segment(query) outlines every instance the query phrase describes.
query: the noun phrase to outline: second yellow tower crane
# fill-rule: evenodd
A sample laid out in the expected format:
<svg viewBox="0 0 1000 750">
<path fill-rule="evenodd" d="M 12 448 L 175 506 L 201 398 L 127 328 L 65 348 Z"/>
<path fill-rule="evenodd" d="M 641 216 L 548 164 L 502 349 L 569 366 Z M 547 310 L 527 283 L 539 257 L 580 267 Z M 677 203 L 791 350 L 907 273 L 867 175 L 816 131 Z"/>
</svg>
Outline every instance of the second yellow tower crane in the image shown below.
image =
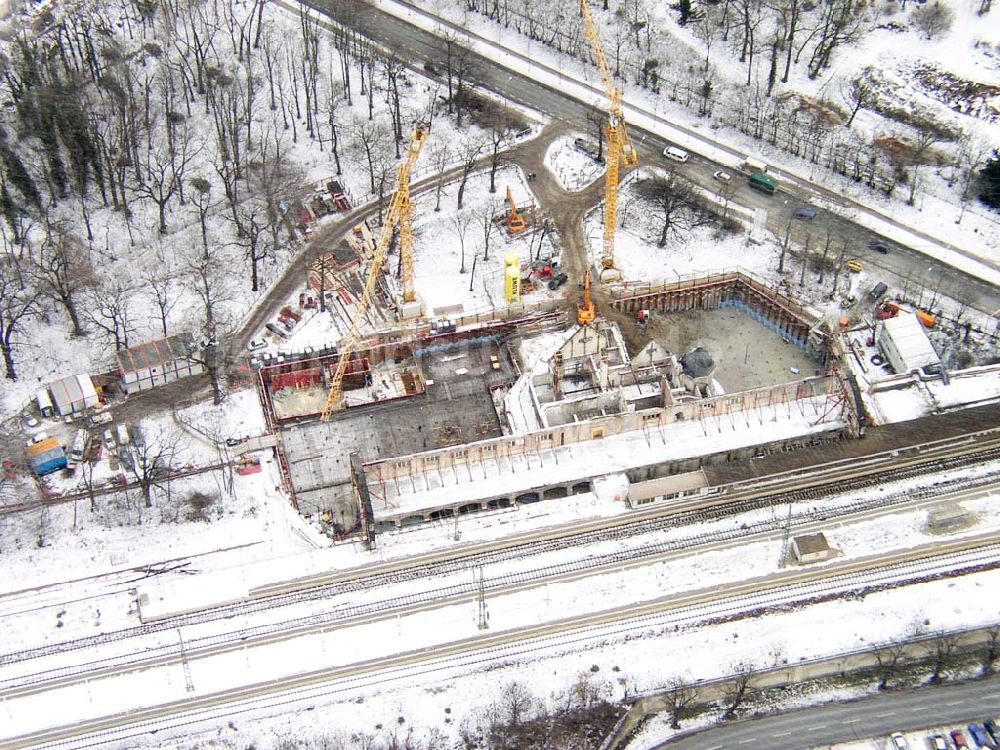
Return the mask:
<svg viewBox="0 0 1000 750">
<path fill-rule="evenodd" d="M 600 41 L 597 28 L 591 15 L 587 0 L 580 0 L 580 10 L 583 20 L 585 37 L 590 42 L 609 102 L 608 113 L 608 122 L 605 129 L 608 146 L 607 164 L 604 197 L 602 269 L 606 271 L 615 268 L 614 255 L 614 242 L 616 223 L 619 170 L 622 163 L 627 167 L 635 167 L 638 162 L 637 155 L 627 131 L 621 108 L 622 93 L 620 87 L 616 86 Z"/>
</svg>

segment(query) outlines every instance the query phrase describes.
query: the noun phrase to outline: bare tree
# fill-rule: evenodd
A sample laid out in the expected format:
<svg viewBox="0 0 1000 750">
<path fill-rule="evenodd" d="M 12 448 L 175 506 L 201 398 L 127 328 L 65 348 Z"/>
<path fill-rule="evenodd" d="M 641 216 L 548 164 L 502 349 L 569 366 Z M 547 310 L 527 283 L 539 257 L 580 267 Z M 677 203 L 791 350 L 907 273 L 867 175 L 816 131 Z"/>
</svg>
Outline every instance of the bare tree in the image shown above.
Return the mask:
<svg viewBox="0 0 1000 750">
<path fill-rule="evenodd" d="M 119 279 L 105 279 L 93 290 L 90 301 L 86 308 L 89 321 L 103 334 L 106 341 L 114 346 L 116 352 L 129 346 L 129 335 L 135 332 L 131 317 L 133 298 L 133 288 L 126 280 Z"/>
<path fill-rule="evenodd" d="M 986 638 L 981 653 L 981 667 L 983 675 L 990 675 L 993 671 L 993 665 L 1000 656 L 1000 625 L 994 625 L 986 629 Z"/>
<path fill-rule="evenodd" d="M 367 121 L 362 119 L 356 119 L 351 125 L 351 134 L 356 144 L 364 153 L 370 181 L 371 194 L 377 193 L 377 167 L 383 155 L 389 140 L 389 134 L 384 125 L 378 122 Z"/>
<path fill-rule="evenodd" d="M 72 327 L 71 336 L 78 337 L 85 334 L 78 308 L 78 296 L 94 283 L 94 274 L 87 252 L 66 226 L 47 222 L 46 237 L 34 259 L 33 275 L 37 280 L 40 288 L 52 299 L 63 307 L 69 317 Z"/>
<path fill-rule="evenodd" d="M 444 173 L 452 154 L 449 145 L 443 141 L 437 141 L 430 147 L 430 157 L 434 170 L 437 174 L 435 190 L 435 211 L 439 213 L 440 209 L 441 195 L 445 177 Z"/>
<path fill-rule="evenodd" d="M 133 441 L 130 451 L 132 461 L 129 470 L 142 493 L 146 508 L 153 507 L 153 490 L 157 488 L 164 489 L 164 482 L 169 481 L 171 465 L 175 458 L 182 436 L 178 429 L 161 427 L 154 430 L 143 431 L 142 441 Z"/>
<path fill-rule="evenodd" d="M 200 300 L 203 314 L 203 331 L 211 344 L 204 353 L 203 362 L 210 378 L 214 403 L 219 404 L 225 399 L 224 385 L 227 369 L 227 354 L 228 336 L 223 336 L 224 322 L 220 319 L 221 307 L 228 297 L 224 282 L 225 267 L 221 257 L 217 257 L 218 252 L 214 249 L 207 255 L 199 255 L 188 259 L 186 271 L 192 289 Z"/>
<path fill-rule="evenodd" d="M 885 690 L 896 673 L 905 654 L 905 645 L 900 643 L 892 643 L 875 649 L 873 653 L 877 666 L 876 671 L 878 678 L 878 690 Z"/>
<path fill-rule="evenodd" d="M 929 680 L 932 684 L 940 682 L 943 672 L 954 664 L 955 653 L 959 644 L 959 637 L 954 634 L 942 634 L 934 638 L 932 642 L 925 645 L 925 650 L 931 661 L 932 673 Z"/>
<path fill-rule="evenodd" d="M 13 381 L 17 380 L 14 351 L 23 326 L 41 311 L 40 291 L 24 284 L 18 259 L 14 256 L 7 256 L 0 260 L 0 344 L 5 366 L 5 377 Z"/>
<path fill-rule="evenodd" d="M 484 262 L 488 260 L 493 238 L 495 235 L 497 226 L 495 220 L 497 214 L 499 210 L 499 203 L 493 199 L 485 203 L 482 208 L 479 217 L 480 225 L 483 232 L 482 236 L 483 240 L 483 256 Z"/>
<path fill-rule="evenodd" d="M 917 5 L 912 14 L 912 20 L 915 26 L 921 31 L 928 40 L 942 36 L 950 30 L 954 22 L 954 12 L 951 8 L 938 0 L 934 2 Z"/>
<path fill-rule="evenodd" d="M 192 136 L 186 134 L 180 138 L 180 147 L 176 156 L 166 153 L 162 147 L 154 141 L 146 152 L 146 159 L 144 165 L 144 179 L 135 186 L 139 194 L 149 199 L 157 206 L 159 219 L 159 231 L 162 235 L 167 233 L 166 211 L 170 201 L 181 189 L 186 168 L 201 149 L 194 144 Z"/>
<path fill-rule="evenodd" d="M 181 293 L 177 286 L 177 279 L 166 267 L 165 263 L 160 263 L 156 268 L 147 270 L 144 281 L 149 294 L 157 310 L 157 320 L 160 324 L 163 337 L 168 337 L 168 322 L 170 314 L 181 298 Z"/>
<path fill-rule="evenodd" d="M 664 176 L 657 175 L 654 179 L 641 181 L 637 185 L 637 190 L 641 196 L 653 204 L 662 223 L 658 243 L 658 247 L 664 247 L 670 234 L 679 239 L 685 239 L 697 227 L 706 224 L 709 220 L 707 213 L 702 210 L 692 185 L 671 170 Z"/>
<path fill-rule="evenodd" d="M 914 206 L 918 179 L 917 167 L 925 162 L 925 158 L 931 148 L 942 140 L 941 133 L 929 127 L 920 127 L 909 156 L 910 174 L 910 193 L 907 203 Z"/>
<path fill-rule="evenodd" d="M 466 273 L 465 260 L 465 240 L 467 232 L 471 225 L 474 219 L 474 215 L 469 212 L 464 212 L 460 211 L 452 216 L 452 223 L 460 243 L 460 254 L 461 260 L 460 273 Z"/>
<path fill-rule="evenodd" d="M 672 678 L 667 684 L 665 698 L 671 717 L 671 729 L 680 729 L 680 722 L 686 718 L 688 711 L 697 698 L 697 690 L 689 685 L 681 682 L 679 678 Z"/>
<path fill-rule="evenodd" d="M 851 113 L 845 125 L 846 128 L 850 128 L 859 110 L 870 106 L 876 93 L 872 80 L 873 70 L 872 66 L 866 66 L 853 79 L 842 82 L 841 87 L 842 94 L 851 108 Z"/>
<path fill-rule="evenodd" d="M 501 694 L 501 699 L 506 721 L 510 726 L 517 727 L 530 717 L 537 704 L 537 700 L 528 688 L 522 683 L 513 680 L 505 686 Z"/>
<path fill-rule="evenodd" d="M 750 662 L 741 662 L 733 667 L 734 674 L 725 695 L 726 707 L 722 717 L 725 721 L 735 718 L 737 712 L 745 700 L 750 689 L 752 679 L 755 674 L 755 667 Z"/>
<path fill-rule="evenodd" d="M 458 192 L 457 195 L 457 207 L 460 211 L 463 207 L 464 195 L 468 178 L 477 161 L 484 148 L 484 144 L 478 143 L 472 138 L 466 138 L 463 143 L 459 146 L 460 151 L 459 154 L 462 161 L 462 167 Z"/>
</svg>

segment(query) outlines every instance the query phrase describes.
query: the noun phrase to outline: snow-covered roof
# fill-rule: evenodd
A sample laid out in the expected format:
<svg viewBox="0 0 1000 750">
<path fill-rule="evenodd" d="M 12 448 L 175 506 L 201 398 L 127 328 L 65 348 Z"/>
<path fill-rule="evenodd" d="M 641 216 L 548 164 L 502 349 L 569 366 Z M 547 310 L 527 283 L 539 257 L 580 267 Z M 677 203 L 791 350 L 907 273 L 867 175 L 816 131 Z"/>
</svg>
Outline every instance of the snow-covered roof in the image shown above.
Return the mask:
<svg viewBox="0 0 1000 750">
<path fill-rule="evenodd" d="M 75 408 L 78 410 L 97 403 L 98 397 L 95 388 L 89 375 L 73 375 L 51 383 L 49 387 L 57 409 L 60 414 L 70 414 Z"/>
<path fill-rule="evenodd" d="M 117 356 L 120 370 L 124 373 L 137 371 L 155 367 L 189 356 L 192 340 L 192 334 L 185 332 L 165 338 L 150 341 L 119 351 Z"/>
<path fill-rule="evenodd" d="M 884 321 L 884 334 L 890 337 L 896 350 L 905 364 L 904 372 L 908 372 L 925 366 L 939 362 L 939 358 L 926 334 L 926 330 L 914 313 L 906 313 Z"/>
</svg>

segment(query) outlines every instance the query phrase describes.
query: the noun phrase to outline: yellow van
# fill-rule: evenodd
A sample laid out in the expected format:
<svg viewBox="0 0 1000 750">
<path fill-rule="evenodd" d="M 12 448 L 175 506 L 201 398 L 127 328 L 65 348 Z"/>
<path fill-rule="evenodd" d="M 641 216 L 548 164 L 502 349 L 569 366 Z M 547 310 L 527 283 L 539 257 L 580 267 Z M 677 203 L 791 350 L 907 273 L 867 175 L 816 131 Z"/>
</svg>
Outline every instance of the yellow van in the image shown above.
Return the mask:
<svg viewBox="0 0 1000 750">
<path fill-rule="evenodd" d="M 848 270 L 854 273 L 859 273 L 863 271 L 863 267 L 862 263 L 858 260 L 853 258 L 846 261 L 846 266 Z"/>
</svg>

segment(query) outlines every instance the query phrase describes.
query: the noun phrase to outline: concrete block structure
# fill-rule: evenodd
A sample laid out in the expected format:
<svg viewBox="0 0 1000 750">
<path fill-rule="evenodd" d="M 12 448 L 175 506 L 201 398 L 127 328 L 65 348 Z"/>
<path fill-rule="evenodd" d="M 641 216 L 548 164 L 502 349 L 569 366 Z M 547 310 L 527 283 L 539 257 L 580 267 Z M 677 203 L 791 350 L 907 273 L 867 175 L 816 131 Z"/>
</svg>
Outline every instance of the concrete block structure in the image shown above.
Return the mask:
<svg viewBox="0 0 1000 750">
<path fill-rule="evenodd" d="M 127 395 L 167 384 L 181 378 L 192 376 L 205 371 L 203 363 L 196 358 L 193 349 L 193 340 L 190 333 L 182 333 L 167 338 L 155 340 L 122 350 L 117 354 L 119 382 Z"/>
</svg>

